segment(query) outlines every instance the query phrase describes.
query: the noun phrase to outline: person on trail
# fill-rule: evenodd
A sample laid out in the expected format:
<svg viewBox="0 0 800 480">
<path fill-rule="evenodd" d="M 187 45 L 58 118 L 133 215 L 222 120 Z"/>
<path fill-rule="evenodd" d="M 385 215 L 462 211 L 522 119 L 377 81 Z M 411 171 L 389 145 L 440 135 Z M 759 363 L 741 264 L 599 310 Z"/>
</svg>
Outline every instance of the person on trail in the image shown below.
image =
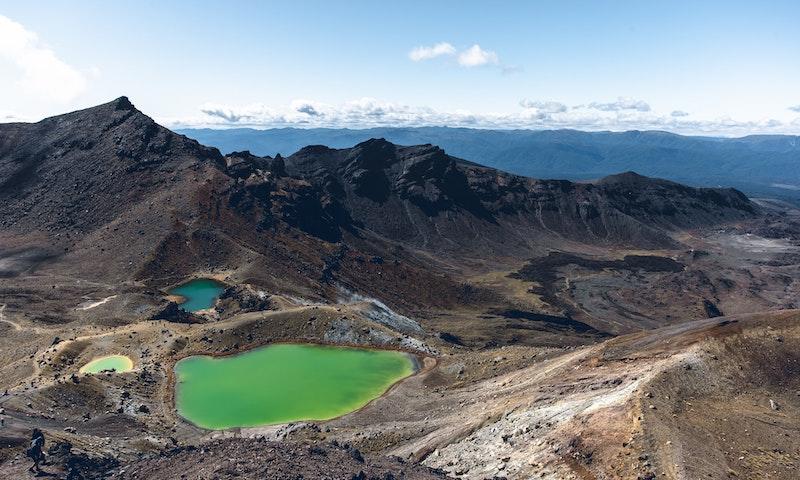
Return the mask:
<svg viewBox="0 0 800 480">
<path fill-rule="evenodd" d="M 44 460 L 44 452 L 45 436 L 39 428 L 33 430 L 30 444 L 30 448 L 26 451 L 26 455 L 34 462 L 33 466 L 28 470 L 37 474 L 42 472 L 40 465 Z"/>
</svg>

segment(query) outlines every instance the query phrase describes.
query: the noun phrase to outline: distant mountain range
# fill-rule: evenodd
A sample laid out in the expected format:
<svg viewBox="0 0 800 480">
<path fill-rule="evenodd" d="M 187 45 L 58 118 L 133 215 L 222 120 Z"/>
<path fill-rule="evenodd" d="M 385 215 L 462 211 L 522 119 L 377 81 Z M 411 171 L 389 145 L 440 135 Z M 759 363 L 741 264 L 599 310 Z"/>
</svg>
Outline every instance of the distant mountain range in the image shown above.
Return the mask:
<svg viewBox="0 0 800 480">
<path fill-rule="evenodd" d="M 374 138 L 384 138 L 393 143 L 403 145 L 433 144 L 442 147 L 448 154 L 513 173 L 537 178 L 592 179 L 631 170 L 644 175 L 664 178 L 696 186 L 731 186 L 742 190 L 752 196 L 765 196 L 800 203 L 800 136 L 764 135 L 730 138 L 684 136 L 660 131 L 586 132 L 571 130 L 536 131 L 526 130 L 492 130 L 438 127 L 413 128 L 329 129 L 309 129 L 287 128 L 262 130 L 248 129 L 183 129 L 178 131 L 206 145 L 217 147 L 225 153 L 248 150 L 257 155 L 290 154 L 307 145 L 317 144 L 341 149 Z"/>
</svg>

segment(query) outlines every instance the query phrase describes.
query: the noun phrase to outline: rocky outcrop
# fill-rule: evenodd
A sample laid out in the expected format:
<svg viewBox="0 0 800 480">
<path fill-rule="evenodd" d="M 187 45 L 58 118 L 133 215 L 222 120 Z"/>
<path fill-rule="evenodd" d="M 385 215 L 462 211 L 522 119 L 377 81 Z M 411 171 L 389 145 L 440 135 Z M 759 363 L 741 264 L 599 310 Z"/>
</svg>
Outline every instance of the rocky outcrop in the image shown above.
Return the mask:
<svg viewBox="0 0 800 480">
<path fill-rule="evenodd" d="M 215 306 L 216 311 L 222 315 L 228 312 L 247 312 L 269 310 L 274 308 L 270 293 L 260 290 L 250 285 L 237 285 L 226 288 L 220 296 Z"/>
<path fill-rule="evenodd" d="M 271 163 L 271 157 L 260 157 L 253 155 L 249 151 L 233 152 L 225 156 L 226 168 L 226 173 L 232 177 L 237 178 L 245 179 L 262 171 L 268 171 Z"/>
<path fill-rule="evenodd" d="M 547 234 L 589 243 L 622 244 L 646 248 L 659 248 L 676 246 L 668 232 L 684 228 L 695 228 L 751 217 L 757 214 L 756 206 L 734 189 L 699 189 L 628 173 L 604 179 L 594 184 L 552 180 L 534 180 L 483 167 L 451 157 L 438 147 L 427 145 L 408 147 L 396 146 L 382 139 L 372 139 L 349 149 L 338 150 L 321 147 L 304 148 L 287 159 L 287 170 L 291 175 L 305 179 L 335 208 L 346 213 L 356 226 L 395 239 L 434 247 L 452 245 L 470 249 L 474 231 L 480 232 L 483 241 L 498 249 L 512 237 L 524 243 Z"/>
<path fill-rule="evenodd" d="M 147 478 L 177 478 L 183 475 L 189 478 L 199 478 L 210 468 L 225 469 L 226 476 L 248 479 L 323 478 L 352 479 L 391 479 L 428 480 L 449 478 L 442 471 L 394 458 L 363 454 L 351 445 L 341 445 L 337 443 L 317 443 L 313 445 L 287 442 L 273 442 L 262 439 L 226 439 L 204 444 L 203 448 L 193 447 L 180 447 L 152 456 L 133 461 L 112 472 L 112 477 L 122 479 Z"/>
<path fill-rule="evenodd" d="M 203 320 L 199 317 L 183 309 L 175 302 L 169 301 L 164 305 L 156 309 L 156 311 L 149 316 L 149 320 L 162 320 L 177 323 L 201 323 Z"/>
</svg>

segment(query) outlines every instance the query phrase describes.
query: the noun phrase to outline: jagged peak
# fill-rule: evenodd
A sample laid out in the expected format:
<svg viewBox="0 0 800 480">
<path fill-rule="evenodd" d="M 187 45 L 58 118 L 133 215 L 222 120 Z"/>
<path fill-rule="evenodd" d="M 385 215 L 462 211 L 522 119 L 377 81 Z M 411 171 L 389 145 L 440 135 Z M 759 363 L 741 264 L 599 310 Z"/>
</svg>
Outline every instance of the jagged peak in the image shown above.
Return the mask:
<svg viewBox="0 0 800 480">
<path fill-rule="evenodd" d="M 335 150 L 325 145 L 307 145 L 296 152 L 296 156 L 297 155 L 324 154 L 330 152 Z"/>
<path fill-rule="evenodd" d="M 395 149 L 396 145 L 390 142 L 381 136 L 380 138 L 371 138 L 367 140 L 357 144 L 353 147 L 354 149 L 363 148 L 372 148 L 391 147 Z"/>
<path fill-rule="evenodd" d="M 54 122 L 58 122 L 63 119 L 87 119 L 95 122 L 107 119 L 113 123 L 118 119 L 124 117 L 124 118 L 135 117 L 148 120 L 149 122 L 156 123 L 154 120 L 136 108 L 127 96 L 120 96 L 112 101 L 63 114 L 50 117 L 43 119 L 38 123 L 48 124 Z"/>
<path fill-rule="evenodd" d="M 383 138 L 375 138 L 362 142 L 351 148 L 347 156 L 347 163 L 351 164 L 356 168 L 366 168 L 371 170 L 376 169 L 386 168 L 397 160 L 397 146 Z"/>
<path fill-rule="evenodd" d="M 243 150 L 241 151 L 235 151 L 231 152 L 225 156 L 236 157 L 246 157 L 255 156 L 248 150 Z"/>
<path fill-rule="evenodd" d="M 677 185 L 676 183 L 666 180 L 655 178 L 645 176 L 633 171 L 627 171 L 621 173 L 607 176 L 599 180 L 596 184 L 603 185 L 622 184 L 637 185 L 650 184 Z"/>
<path fill-rule="evenodd" d="M 96 112 L 130 112 L 146 116 L 144 113 L 137 109 L 127 96 L 123 95 L 111 101 L 91 107 L 73 112 L 71 114 L 76 114 Z"/>
<path fill-rule="evenodd" d="M 174 132 L 160 125 L 151 117 L 137 109 L 127 96 L 122 96 L 105 103 L 64 114 L 46 118 L 36 124 L 36 136 L 43 136 L 42 128 L 55 133 L 44 136 L 44 140 L 37 143 L 42 148 L 48 142 L 57 142 L 60 149 L 65 145 L 72 147 L 77 145 L 86 151 L 104 142 L 110 145 L 117 156 L 137 161 L 142 160 L 152 161 L 156 157 L 168 162 L 177 154 L 192 156 L 199 160 L 211 160 L 218 168 L 224 168 L 226 162 L 218 149 L 202 145 L 195 140 Z M 154 166 L 159 163 L 151 162 Z"/>
<path fill-rule="evenodd" d="M 136 110 L 135 106 L 132 104 L 127 96 L 121 96 L 111 102 L 115 105 L 115 110 Z"/>
<path fill-rule="evenodd" d="M 605 182 L 626 181 L 635 180 L 640 181 L 648 178 L 634 171 L 627 171 L 617 174 L 609 175 L 601 179 L 601 182 Z"/>
<path fill-rule="evenodd" d="M 373 138 L 360 143 L 349 149 L 350 150 L 349 157 L 370 156 L 394 156 L 398 147 L 392 143 L 383 138 Z"/>
<path fill-rule="evenodd" d="M 230 158 L 253 159 L 263 159 L 270 160 L 273 158 L 269 156 L 261 156 L 253 154 L 250 150 L 243 150 L 241 151 L 236 151 L 228 153 L 225 157 Z"/>
</svg>

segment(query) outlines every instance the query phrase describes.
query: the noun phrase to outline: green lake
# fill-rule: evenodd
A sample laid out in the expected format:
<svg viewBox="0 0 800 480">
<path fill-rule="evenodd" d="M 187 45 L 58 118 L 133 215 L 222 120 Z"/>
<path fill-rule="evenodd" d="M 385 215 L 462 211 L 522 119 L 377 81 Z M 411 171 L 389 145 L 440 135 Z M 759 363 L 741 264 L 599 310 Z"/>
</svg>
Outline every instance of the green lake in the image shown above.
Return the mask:
<svg viewBox="0 0 800 480">
<path fill-rule="evenodd" d="M 183 297 L 184 301 L 180 303 L 181 308 L 188 311 L 193 312 L 206 309 L 212 307 L 219 296 L 225 288 L 222 284 L 214 280 L 204 278 L 192 280 L 168 291 L 169 294 Z"/>
<path fill-rule="evenodd" d="M 122 355 L 112 355 L 98 358 L 96 358 L 80 368 L 79 372 L 82 373 L 96 374 L 105 371 L 115 371 L 120 373 L 130 371 L 133 367 L 133 363 L 131 359 Z"/>
<path fill-rule="evenodd" d="M 210 429 L 258 426 L 304 420 L 325 420 L 334 418 L 359 409 L 388 390 L 393 384 L 414 373 L 414 363 L 410 355 L 401 352 L 303 344 L 276 344 L 227 357 L 194 356 L 183 359 L 176 364 L 176 404 L 178 412 L 182 417 L 199 426 Z"/>
</svg>

